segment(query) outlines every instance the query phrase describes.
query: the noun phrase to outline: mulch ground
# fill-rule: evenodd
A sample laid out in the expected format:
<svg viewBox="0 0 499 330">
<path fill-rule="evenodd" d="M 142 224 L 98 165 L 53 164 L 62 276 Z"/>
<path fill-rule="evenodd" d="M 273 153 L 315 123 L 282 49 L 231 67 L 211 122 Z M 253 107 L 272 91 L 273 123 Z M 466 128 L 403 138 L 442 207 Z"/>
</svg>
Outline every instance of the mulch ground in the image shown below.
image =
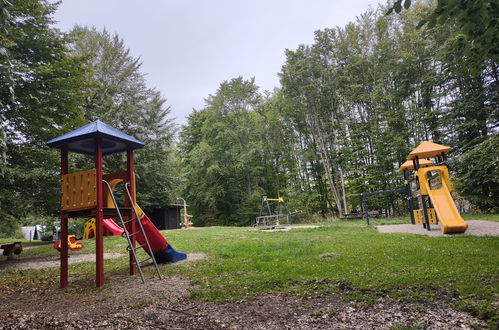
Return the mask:
<svg viewBox="0 0 499 330">
<path fill-rule="evenodd" d="M 262 294 L 253 299 L 243 299 L 239 301 L 219 303 L 194 301 L 188 297 L 193 287 L 187 279 L 178 276 L 159 278 L 147 277 L 145 286 L 137 276 L 117 275 L 106 277 L 106 284 L 101 288 L 96 288 L 87 280 L 73 279 L 69 288 L 64 289 L 52 288 L 43 288 L 27 293 L 18 292 L 0 293 L 0 299 L 3 303 L 0 313 L 0 329 L 156 329 L 160 328 L 171 329 L 361 329 L 385 329 L 411 327 L 419 329 L 471 329 L 482 328 L 486 326 L 484 322 L 464 312 L 452 309 L 453 297 L 444 297 L 437 303 L 415 303 L 383 297 L 368 305 L 346 300 L 341 293 L 326 294 L 321 296 L 299 297 L 280 294 Z M 168 265 L 161 265 L 162 273 L 168 273 Z"/>
</svg>

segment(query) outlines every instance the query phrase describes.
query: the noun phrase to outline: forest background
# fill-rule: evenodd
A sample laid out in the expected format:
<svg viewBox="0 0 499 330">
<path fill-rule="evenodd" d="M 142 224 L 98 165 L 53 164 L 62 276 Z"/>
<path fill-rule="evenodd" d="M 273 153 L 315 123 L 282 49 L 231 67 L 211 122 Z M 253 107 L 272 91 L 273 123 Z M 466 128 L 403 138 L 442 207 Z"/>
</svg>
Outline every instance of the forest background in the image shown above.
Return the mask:
<svg viewBox="0 0 499 330">
<path fill-rule="evenodd" d="M 214 94 L 206 96 L 205 107 L 192 111 L 186 125 L 180 128 L 173 123 L 165 96 L 146 84 L 139 59 L 132 57 L 120 36 L 91 27 L 77 26 L 67 35 L 54 28 L 52 17 L 58 5 L 40 0 L 0 0 L 0 235 L 9 237 L 19 232 L 19 226 L 57 220 L 59 192 L 59 156 L 57 151 L 48 149 L 44 142 L 98 119 L 145 142 L 147 147 L 136 152 L 137 198 L 143 208 L 164 207 L 182 197 L 188 201 L 195 225 L 248 225 L 259 213 L 262 196 L 283 197 L 296 218 L 339 216 L 360 211 L 360 193 L 403 187 L 403 178 L 397 167 L 423 139 L 451 146 L 449 164 L 459 203 L 477 212 L 499 212 L 498 60 L 499 10 L 496 1 L 468 1 L 450 0 L 445 2 L 397 0 L 392 5 L 368 10 L 346 26 L 316 31 L 314 44 L 300 46 L 294 50 L 284 50 L 286 59 L 279 74 L 281 87 L 272 91 L 261 91 L 252 78 L 238 77 L 222 82 Z M 405 214 L 405 203 L 402 195 L 390 194 L 370 199 L 370 208 L 390 214 Z M 71 154 L 71 172 L 93 168 L 93 161 L 87 157 Z M 105 172 L 123 169 L 123 155 L 105 157 Z"/>
</svg>

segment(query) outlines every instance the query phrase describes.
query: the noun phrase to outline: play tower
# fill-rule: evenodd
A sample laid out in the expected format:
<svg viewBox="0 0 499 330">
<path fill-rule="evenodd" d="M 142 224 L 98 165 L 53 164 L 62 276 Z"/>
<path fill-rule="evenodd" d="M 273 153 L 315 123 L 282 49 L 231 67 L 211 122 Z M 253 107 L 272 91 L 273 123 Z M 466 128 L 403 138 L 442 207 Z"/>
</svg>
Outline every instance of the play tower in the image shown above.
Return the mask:
<svg viewBox="0 0 499 330">
<path fill-rule="evenodd" d="M 133 151 L 143 147 L 144 143 L 98 120 L 47 142 L 48 147 L 60 149 L 61 155 L 61 208 L 60 212 L 61 230 L 60 286 L 65 288 L 68 284 L 68 253 L 67 242 L 69 218 L 95 218 L 96 260 L 96 271 L 95 282 L 97 287 L 104 285 L 104 275 L 103 218 L 118 218 L 124 230 L 124 236 L 128 242 L 128 249 L 130 257 L 129 266 L 130 275 L 134 275 L 138 269 L 144 283 L 144 278 L 141 268 L 141 264 L 150 260 L 154 263 L 158 276 L 162 278 L 156 262 L 173 262 L 185 259 L 186 255 L 173 249 L 136 203 L 134 169 L 134 156 Z M 68 156 L 69 151 L 93 157 L 95 169 L 73 173 L 69 173 Z M 117 173 L 103 174 L 103 156 L 122 152 L 126 152 L 126 170 Z M 125 200 L 124 207 L 119 206 L 114 197 L 113 190 L 118 182 L 123 182 Z M 136 249 L 143 247 L 150 257 L 142 261 L 137 260 Z"/>
<path fill-rule="evenodd" d="M 463 233 L 467 230 L 468 225 L 463 219 L 458 211 L 451 194 L 452 188 L 448 168 L 445 161 L 445 154 L 451 150 L 450 147 L 438 144 L 428 141 L 423 141 L 414 150 L 410 152 L 405 163 L 400 166 L 400 170 L 404 173 L 408 202 L 412 223 L 422 225 L 425 229 L 430 230 L 430 225 L 439 223 L 442 233 L 446 234 L 455 233 Z M 431 157 L 435 161 L 430 161 Z M 414 204 L 418 205 L 416 208 Z"/>
</svg>

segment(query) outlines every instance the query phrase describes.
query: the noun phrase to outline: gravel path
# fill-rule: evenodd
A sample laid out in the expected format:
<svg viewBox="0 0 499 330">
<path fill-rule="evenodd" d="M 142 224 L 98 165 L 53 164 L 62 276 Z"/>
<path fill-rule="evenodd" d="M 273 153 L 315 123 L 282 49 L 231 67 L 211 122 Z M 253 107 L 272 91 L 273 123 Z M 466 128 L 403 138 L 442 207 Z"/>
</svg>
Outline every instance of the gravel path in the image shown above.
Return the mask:
<svg viewBox="0 0 499 330">
<path fill-rule="evenodd" d="M 60 266 L 60 259 L 58 255 L 53 255 L 55 256 L 24 258 L 17 258 L 9 260 L 8 259 L 0 260 L 0 272 L 12 269 L 41 269 Z M 70 264 L 92 261 L 95 261 L 95 254 L 78 254 L 76 255 L 71 255 L 67 262 Z M 201 253 L 190 253 L 186 261 L 194 261 L 203 259 L 207 256 Z M 104 259 L 114 259 L 125 255 L 120 253 L 104 253 Z"/>
<path fill-rule="evenodd" d="M 431 229 L 429 232 L 420 225 L 405 224 L 389 225 L 375 226 L 380 233 L 404 233 L 424 235 L 433 237 L 450 236 L 459 236 L 463 235 L 472 236 L 499 236 L 499 222 L 486 221 L 482 220 L 468 220 L 468 228 L 464 234 L 442 234 L 439 225 L 430 225 Z"/>
<path fill-rule="evenodd" d="M 42 257 L 21 258 L 22 257 L 9 260 L 7 259 L 0 261 L 0 271 L 5 271 L 11 269 L 41 269 L 60 266 L 60 258 L 57 254 L 52 256 Z M 69 256 L 68 263 L 71 264 L 89 261 L 95 261 L 95 254 L 77 254 Z M 104 253 L 104 259 L 114 259 L 124 255 L 120 253 Z"/>
<path fill-rule="evenodd" d="M 284 231 L 288 231 L 294 229 L 310 229 L 319 228 L 319 226 L 315 225 L 310 225 L 290 226 L 280 226 L 276 225 L 274 226 L 270 226 L 261 228 L 257 228 L 257 230 L 260 230 L 264 232 L 269 232 Z"/>
</svg>

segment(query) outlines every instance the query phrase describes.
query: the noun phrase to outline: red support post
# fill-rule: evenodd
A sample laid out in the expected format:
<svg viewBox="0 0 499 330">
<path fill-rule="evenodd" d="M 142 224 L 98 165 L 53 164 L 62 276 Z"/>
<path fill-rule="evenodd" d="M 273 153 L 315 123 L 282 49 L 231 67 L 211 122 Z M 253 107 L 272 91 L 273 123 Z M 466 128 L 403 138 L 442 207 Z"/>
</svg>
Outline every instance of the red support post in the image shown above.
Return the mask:
<svg viewBox="0 0 499 330">
<path fill-rule="evenodd" d="M 96 221 L 96 286 L 99 287 L 104 284 L 104 259 L 103 236 L 103 222 L 102 224 L 103 216 L 103 178 L 102 141 L 100 137 L 97 137 L 95 141 L 96 146 L 95 151 L 94 159 L 96 172 L 96 188 L 97 208 L 95 217 Z"/>
<path fill-rule="evenodd" d="M 132 202 L 126 197 L 126 207 L 133 208 L 136 202 L 135 189 L 134 164 L 133 149 L 128 146 L 127 153 L 127 167 L 128 181 L 130 184 L 130 191 Z M 134 275 L 137 270 L 134 260 L 133 254 L 131 250 L 129 253 L 129 269 L 130 275 Z M 131 221 L 129 228 L 129 232 L 133 233 L 136 232 L 136 225 L 135 221 Z M 135 247 L 136 243 L 135 235 L 130 238 L 132 247 Z M 135 215 L 135 212 L 131 211 L 130 214 L 130 218 L 131 220 L 135 219 L 138 221 L 141 219 L 136 219 Z"/>
<path fill-rule="evenodd" d="M 61 239 L 60 262 L 60 287 L 64 288 L 68 286 L 68 245 L 67 241 L 68 231 L 68 217 L 66 212 L 62 210 L 62 206 L 61 204 L 60 218 L 61 224 L 60 241 Z M 61 149 L 61 165 L 60 176 L 68 174 L 68 150 L 66 146 Z"/>
</svg>

